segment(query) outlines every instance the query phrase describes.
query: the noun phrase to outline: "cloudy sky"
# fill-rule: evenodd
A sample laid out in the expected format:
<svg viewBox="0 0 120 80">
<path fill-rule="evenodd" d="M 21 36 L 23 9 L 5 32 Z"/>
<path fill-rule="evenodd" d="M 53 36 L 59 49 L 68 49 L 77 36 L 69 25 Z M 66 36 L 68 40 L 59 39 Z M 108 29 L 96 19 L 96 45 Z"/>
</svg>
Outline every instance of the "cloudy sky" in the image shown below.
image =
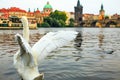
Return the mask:
<svg viewBox="0 0 120 80">
<path fill-rule="evenodd" d="M 18 7 L 22 9 L 28 10 L 28 8 L 31 8 L 31 11 L 35 11 L 33 10 L 39 8 L 40 11 L 42 11 L 44 6 L 47 2 L 48 1 L 49 1 L 49 2 L 52 6 L 55 11 L 56 9 L 59 10 L 71 12 L 74 12 L 74 6 L 78 5 L 77 4 L 77 2 L 78 0 L 0 0 L 0 8 L 7 8 L 14 7 Z M 100 9 L 101 4 L 105 5 L 104 6 L 105 13 L 106 15 L 113 14 L 117 13 L 120 14 L 120 0 L 80 0 L 80 2 L 83 7 L 83 13 L 85 13 L 98 14 Z"/>
</svg>

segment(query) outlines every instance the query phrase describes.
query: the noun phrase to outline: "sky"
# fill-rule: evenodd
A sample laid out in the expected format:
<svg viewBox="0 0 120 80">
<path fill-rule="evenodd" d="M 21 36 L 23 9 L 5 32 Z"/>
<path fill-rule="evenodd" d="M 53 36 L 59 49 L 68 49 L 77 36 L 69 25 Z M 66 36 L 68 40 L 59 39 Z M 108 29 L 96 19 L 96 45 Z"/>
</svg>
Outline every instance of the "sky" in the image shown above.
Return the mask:
<svg viewBox="0 0 120 80">
<path fill-rule="evenodd" d="M 49 1 L 49 2 L 53 8 L 53 10 L 58 10 L 70 12 L 74 12 L 74 8 L 77 4 L 77 2 L 78 0 L 0 0 L 0 8 L 7 8 L 14 7 L 18 7 L 20 8 L 28 11 L 29 7 L 31 10 L 31 11 L 35 11 L 33 10 L 39 8 L 40 12 L 41 10 L 42 12 L 43 8 L 47 2 L 48 1 Z M 107 15 L 117 14 L 115 13 L 120 14 L 120 0 L 80 0 L 80 4 L 83 6 L 83 13 L 98 14 L 99 14 L 99 9 L 100 11 L 101 4 L 103 4 L 106 16 Z"/>
</svg>

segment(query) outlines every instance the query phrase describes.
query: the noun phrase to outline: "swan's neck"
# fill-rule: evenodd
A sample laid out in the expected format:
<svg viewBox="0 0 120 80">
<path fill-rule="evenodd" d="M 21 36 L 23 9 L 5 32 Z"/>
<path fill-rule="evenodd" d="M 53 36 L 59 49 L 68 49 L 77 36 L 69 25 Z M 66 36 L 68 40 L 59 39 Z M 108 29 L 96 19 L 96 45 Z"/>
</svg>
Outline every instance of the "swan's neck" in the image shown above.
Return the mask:
<svg viewBox="0 0 120 80">
<path fill-rule="evenodd" d="M 28 22 L 24 22 L 23 25 L 23 36 L 29 43 L 29 29 Z"/>
</svg>

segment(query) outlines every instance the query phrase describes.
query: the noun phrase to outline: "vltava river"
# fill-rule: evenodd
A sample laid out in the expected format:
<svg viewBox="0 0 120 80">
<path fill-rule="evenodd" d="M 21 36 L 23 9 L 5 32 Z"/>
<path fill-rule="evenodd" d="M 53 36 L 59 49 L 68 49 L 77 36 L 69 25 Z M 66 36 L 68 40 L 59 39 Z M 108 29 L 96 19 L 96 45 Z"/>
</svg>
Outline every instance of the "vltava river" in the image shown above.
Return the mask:
<svg viewBox="0 0 120 80">
<path fill-rule="evenodd" d="M 31 46 L 36 42 L 39 40 L 40 36 L 45 33 L 51 31 L 66 30 L 70 30 L 81 31 L 83 40 L 82 43 L 81 48 L 77 49 L 72 45 L 74 44 L 69 44 L 50 53 L 46 59 L 39 63 L 39 71 L 44 73 L 45 77 L 45 80 L 119 80 L 120 78 L 120 29 L 118 28 L 41 28 L 37 30 L 30 30 L 30 42 Z M 20 80 L 20 78 L 18 74 L 14 68 L 13 63 L 13 56 L 19 48 L 17 44 L 14 40 L 14 34 L 18 33 L 22 33 L 22 30 L 0 30 L 0 80 Z M 115 51 L 111 54 L 107 54 L 111 52 L 111 51 Z"/>
</svg>

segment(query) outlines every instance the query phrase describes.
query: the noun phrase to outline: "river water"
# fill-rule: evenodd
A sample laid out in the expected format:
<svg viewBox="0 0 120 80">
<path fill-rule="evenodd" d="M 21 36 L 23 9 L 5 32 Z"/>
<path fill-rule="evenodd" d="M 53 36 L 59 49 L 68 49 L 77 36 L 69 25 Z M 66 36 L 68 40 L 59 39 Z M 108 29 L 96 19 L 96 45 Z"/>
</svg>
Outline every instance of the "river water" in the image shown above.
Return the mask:
<svg viewBox="0 0 120 80">
<path fill-rule="evenodd" d="M 45 79 L 46 80 L 120 80 L 120 35 L 120 29 L 118 28 L 41 28 L 37 30 L 30 30 L 30 42 L 31 46 L 40 39 L 40 36 L 45 33 L 51 31 L 66 30 L 70 30 L 81 31 L 82 33 L 82 37 L 83 39 L 81 47 L 79 49 L 74 47 L 73 44 L 69 44 L 50 53 L 46 59 L 39 63 L 39 71 L 44 73 Z M 22 33 L 22 30 L 0 30 L 0 80 L 20 80 L 20 78 L 18 74 L 14 68 L 13 63 L 13 56 L 19 48 L 17 44 L 14 40 L 14 34 L 18 33 Z M 111 52 L 112 51 L 114 52 L 111 54 L 107 54 Z"/>
</svg>

